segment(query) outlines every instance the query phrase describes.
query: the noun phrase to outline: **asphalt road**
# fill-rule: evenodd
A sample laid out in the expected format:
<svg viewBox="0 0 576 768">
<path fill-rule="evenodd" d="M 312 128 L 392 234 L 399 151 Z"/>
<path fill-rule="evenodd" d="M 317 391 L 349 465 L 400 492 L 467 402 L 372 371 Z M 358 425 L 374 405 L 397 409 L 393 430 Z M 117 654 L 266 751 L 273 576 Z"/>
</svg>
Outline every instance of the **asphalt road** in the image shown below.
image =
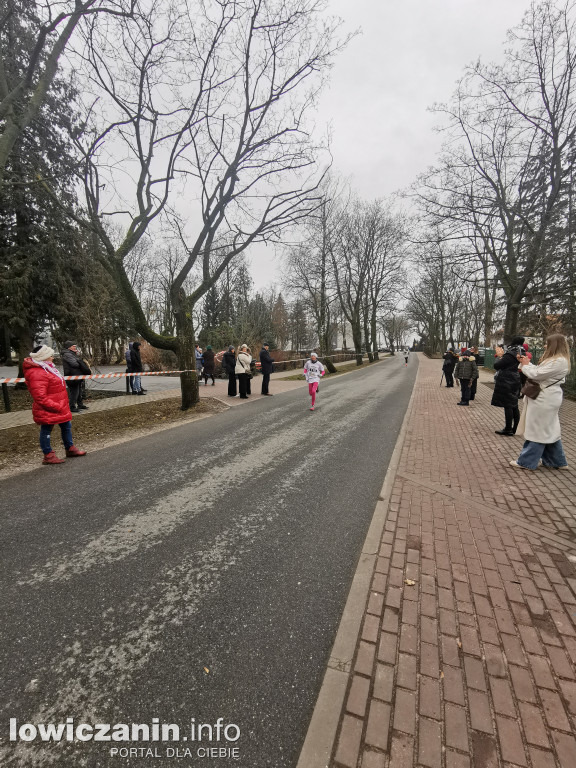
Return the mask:
<svg viewBox="0 0 576 768">
<path fill-rule="evenodd" d="M 58 467 L 44 467 L 3 482 L 0 491 L 1 525 L 0 626 L 0 765 L 4 767 L 163 766 L 222 766 L 292 768 L 297 762 L 357 562 L 413 386 L 418 362 L 413 355 L 407 370 L 400 358 L 320 384 L 317 410 L 312 414 L 304 388 L 92 454 Z M 64 723 L 68 716 L 81 723 L 178 724 L 187 742 L 73 742 L 9 741 L 8 723 Z M 241 732 L 237 741 L 212 741 L 212 746 L 237 747 L 240 757 L 199 758 L 196 750 L 210 745 L 206 728 L 201 741 L 192 741 L 191 718 L 198 724 L 236 724 Z M 111 757 L 111 748 L 154 748 L 161 757 Z M 166 748 L 180 748 L 180 759 Z"/>
</svg>

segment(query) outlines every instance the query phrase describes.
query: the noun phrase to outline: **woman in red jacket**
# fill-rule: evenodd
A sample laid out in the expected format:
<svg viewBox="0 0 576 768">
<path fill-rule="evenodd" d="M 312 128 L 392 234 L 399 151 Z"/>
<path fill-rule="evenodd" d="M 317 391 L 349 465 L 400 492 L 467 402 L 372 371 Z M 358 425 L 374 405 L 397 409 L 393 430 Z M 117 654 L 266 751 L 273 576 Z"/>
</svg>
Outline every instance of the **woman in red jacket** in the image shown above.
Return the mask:
<svg viewBox="0 0 576 768">
<path fill-rule="evenodd" d="M 40 445 L 44 455 L 42 464 L 59 464 L 64 463 L 64 459 L 59 459 L 51 448 L 50 438 L 52 429 L 55 424 L 59 424 L 67 457 L 85 456 L 86 452 L 75 447 L 73 443 L 71 425 L 71 415 L 65 381 L 62 375 L 54 365 L 54 350 L 44 345 L 36 347 L 29 357 L 25 359 L 23 364 L 25 380 L 33 399 L 32 413 L 34 421 L 40 425 Z"/>
</svg>

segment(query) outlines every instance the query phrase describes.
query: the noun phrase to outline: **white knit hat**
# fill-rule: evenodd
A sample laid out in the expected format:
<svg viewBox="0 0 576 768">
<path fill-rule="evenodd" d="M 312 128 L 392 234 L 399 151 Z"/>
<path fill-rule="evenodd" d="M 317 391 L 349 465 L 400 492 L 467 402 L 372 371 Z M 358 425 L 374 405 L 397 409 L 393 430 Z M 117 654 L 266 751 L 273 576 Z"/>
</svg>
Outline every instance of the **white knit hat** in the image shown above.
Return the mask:
<svg viewBox="0 0 576 768">
<path fill-rule="evenodd" d="M 46 345 L 42 345 L 37 352 L 31 352 L 30 355 L 31 359 L 39 362 L 47 360 L 55 355 L 55 353 L 53 349 Z"/>
<path fill-rule="evenodd" d="M 310 357 L 318 357 L 317 353 L 313 351 L 310 353 Z"/>
</svg>

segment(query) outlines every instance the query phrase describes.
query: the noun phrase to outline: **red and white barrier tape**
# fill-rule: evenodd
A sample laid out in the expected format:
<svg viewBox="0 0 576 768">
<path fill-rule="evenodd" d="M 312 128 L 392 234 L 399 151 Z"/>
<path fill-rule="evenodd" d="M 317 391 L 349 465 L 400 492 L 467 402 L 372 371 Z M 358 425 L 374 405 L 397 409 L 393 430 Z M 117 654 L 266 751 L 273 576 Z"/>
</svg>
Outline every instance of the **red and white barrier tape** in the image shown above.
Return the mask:
<svg viewBox="0 0 576 768">
<path fill-rule="evenodd" d="M 160 376 L 191 371 L 192 369 L 179 370 L 152 372 L 129 373 L 121 372 L 105 374 L 78 375 L 74 376 L 64 376 L 64 380 L 75 380 L 98 379 L 141 376 Z M 0 378 L 0 384 L 17 383 L 24 383 L 26 378 Z M 275 364 L 282 364 L 294 362 L 305 362 L 308 358 L 295 359 L 282 361 L 274 361 Z M 258 360 L 255 364 L 257 368 L 261 368 L 261 364 Z M 330 355 L 323 358 L 336 357 L 339 355 Z M 218 353 L 215 358 L 224 353 Z"/>
<path fill-rule="evenodd" d="M 104 374 L 78 375 L 72 376 L 64 376 L 64 380 L 75 380 L 98 379 L 143 376 L 160 376 L 170 374 L 186 372 L 193 369 L 187 369 L 185 370 L 162 371 L 156 372 L 143 372 L 131 373 L 119 372 Z M 0 384 L 7 383 L 21 383 L 25 382 L 25 378 L 4 378 L 0 380 Z"/>
</svg>

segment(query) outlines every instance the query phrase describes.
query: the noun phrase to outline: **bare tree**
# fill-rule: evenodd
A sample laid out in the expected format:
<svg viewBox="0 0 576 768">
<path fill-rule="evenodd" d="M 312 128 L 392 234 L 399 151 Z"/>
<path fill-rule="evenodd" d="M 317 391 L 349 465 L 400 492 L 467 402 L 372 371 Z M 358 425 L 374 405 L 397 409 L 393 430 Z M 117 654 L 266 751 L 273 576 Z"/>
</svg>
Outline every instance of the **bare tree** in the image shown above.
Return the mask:
<svg viewBox="0 0 576 768">
<path fill-rule="evenodd" d="M 532 6 L 519 26 L 511 32 L 505 60 L 503 65 L 478 64 L 469 68 L 460 83 L 453 103 L 435 108 L 447 117 L 449 139 L 436 172 L 421 180 L 420 193 L 424 208 L 437 225 L 442 226 L 448 239 L 461 241 L 461 259 L 478 258 L 484 275 L 484 286 L 487 299 L 492 270 L 505 297 L 506 309 L 504 336 L 508 339 L 516 333 L 521 308 L 530 298 L 530 286 L 542 268 L 553 264 L 550 236 L 563 191 L 570 182 L 571 153 L 576 137 L 576 102 L 574 96 L 576 53 L 574 46 L 574 2 L 547 1 Z"/>
<path fill-rule="evenodd" d="M 225 0 L 212 4 L 190 0 L 152 4 L 150 12 L 125 25 L 109 18 L 107 31 L 94 23 L 87 32 L 83 60 L 99 102 L 93 112 L 93 137 L 84 150 L 87 159 L 86 186 L 90 220 L 102 243 L 102 259 L 122 289 L 141 335 L 155 346 L 175 351 L 182 369 L 182 408 L 188 408 L 198 397 L 193 361 L 194 340 L 193 315 L 195 305 L 224 273 L 229 263 L 254 243 L 280 241 L 284 232 L 316 211 L 321 202 L 317 161 L 319 149 L 313 142 L 305 118 L 322 83 L 322 76 L 341 44 L 333 42 L 336 22 L 322 19 L 323 2 L 298 0 L 288 6 L 283 0 Z M 187 258 L 169 286 L 176 333 L 172 336 L 158 334 L 150 327 L 126 271 L 126 256 L 162 213 L 162 225 L 175 228 Z M 112 240 L 102 222 L 108 214 L 127 222 L 121 239 Z M 133 173 L 137 169 L 133 190 L 127 195 L 120 181 L 120 173 Z M 195 269 L 199 278 L 188 291 L 186 282 Z M 180 198 L 168 209 L 169 195 Z"/>
<path fill-rule="evenodd" d="M 0 5 L 0 184 L 4 181 L 6 166 L 16 143 L 32 122 L 38 117 L 57 74 L 61 58 L 80 24 L 86 20 L 96 21 L 98 17 L 109 16 L 127 19 L 135 16 L 140 0 L 1 0 Z M 9 43 L 7 32 L 14 16 L 18 16 L 34 42 L 30 47 L 22 74 L 15 81 L 10 78 L 6 60 L 15 55 Z"/>
<path fill-rule="evenodd" d="M 335 246 L 338 221 L 343 205 L 343 191 L 337 182 L 329 181 L 323 191 L 323 199 L 317 214 L 302 231 L 302 242 L 286 249 L 287 264 L 286 275 L 287 282 L 294 293 L 306 301 L 315 324 L 320 355 L 324 358 L 332 351 L 335 332 L 338 296 L 332 258 Z M 326 365 L 331 373 L 336 370 L 330 359 L 326 357 Z"/>
<path fill-rule="evenodd" d="M 365 202 L 357 200 L 346 206 L 346 211 L 339 214 L 341 225 L 335 232 L 334 243 L 331 247 L 332 268 L 338 296 L 342 310 L 351 327 L 353 341 L 358 366 L 362 364 L 363 339 L 370 361 L 374 359 L 373 349 L 377 350 L 377 336 L 378 314 L 396 304 L 396 292 L 402 281 L 403 256 L 400 247 L 403 236 L 403 229 L 398 219 L 391 213 L 390 206 L 382 201 Z"/>
</svg>

